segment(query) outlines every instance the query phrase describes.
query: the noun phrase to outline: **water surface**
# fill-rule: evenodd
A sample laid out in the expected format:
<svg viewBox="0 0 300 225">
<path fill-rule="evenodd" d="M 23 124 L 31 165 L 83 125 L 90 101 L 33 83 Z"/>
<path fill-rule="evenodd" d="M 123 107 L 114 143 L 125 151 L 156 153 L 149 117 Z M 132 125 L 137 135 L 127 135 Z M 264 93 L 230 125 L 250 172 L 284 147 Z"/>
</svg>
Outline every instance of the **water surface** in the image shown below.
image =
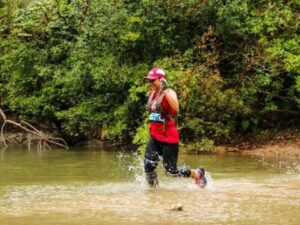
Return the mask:
<svg viewBox="0 0 300 225">
<path fill-rule="evenodd" d="M 64 224 L 68 225 L 85 224 L 163 224 L 244 224 L 300 224 L 300 161 L 268 161 L 238 156 L 180 156 L 179 165 L 185 164 L 195 167 L 201 165 L 207 168 L 209 177 L 209 186 L 205 189 L 200 189 L 195 186 L 192 179 L 166 177 L 160 165 L 159 172 L 160 188 L 150 189 L 146 184 L 142 169 L 142 159 L 133 153 L 126 153 L 110 149 L 84 148 L 77 148 L 67 151 L 61 150 L 29 151 L 21 147 L 14 146 L 0 152 L 0 224 L 10 225 L 28 224 L 32 225 L 49 224 Z M 174 211 L 170 210 L 175 204 L 183 204 L 183 211 Z"/>
</svg>

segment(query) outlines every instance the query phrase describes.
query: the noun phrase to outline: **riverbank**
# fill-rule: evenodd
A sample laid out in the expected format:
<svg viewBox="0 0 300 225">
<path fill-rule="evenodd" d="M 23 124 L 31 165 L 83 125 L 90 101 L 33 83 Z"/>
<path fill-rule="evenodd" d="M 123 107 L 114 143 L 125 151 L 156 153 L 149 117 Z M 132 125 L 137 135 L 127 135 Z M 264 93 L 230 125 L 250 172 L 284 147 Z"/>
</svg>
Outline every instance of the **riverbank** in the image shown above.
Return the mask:
<svg viewBox="0 0 300 225">
<path fill-rule="evenodd" d="M 285 145 L 266 145 L 262 147 L 252 150 L 250 150 L 242 151 L 242 154 L 245 155 L 255 156 L 259 157 L 278 158 L 299 158 L 300 160 L 300 143 L 298 140 L 298 143 L 289 144 Z"/>
<path fill-rule="evenodd" d="M 210 154 L 237 154 L 245 156 L 261 157 L 268 158 L 280 158 L 284 159 L 295 158 L 300 158 L 300 135 L 299 130 L 295 129 L 291 131 L 284 131 L 278 132 L 270 131 L 262 133 L 258 135 L 250 135 L 237 137 L 236 139 L 231 141 L 231 143 L 224 145 L 217 145 L 207 152 Z M 20 132 L 12 133 L 9 132 L 5 134 L 6 141 L 11 145 L 18 144 L 22 144 L 27 145 L 28 139 L 28 134 Z M 75 146 L 83 146 L 104 147 L 102 146 L 119 147 L 124 145 L 106 141 L 102 141 L 93 139 L 89 141 L 79 143 Z M 190 152 L 183 149 L 181 153 L 188 154 L 202 154 L 203 151 Z M 0 147 L 2 144 L 0 142 Z"/>
<path fill-rule="evenodd" d="M 300 141 L 298 140 L 297 142 L 291 143 L 270 144 L 266 144 L 257 148 L 248 150 L 243 150 L 233 147 L 216 146 L 213 151 L 213 154 L 228 154 L 232 153 L 239 154 L 245 156 L 249 156 L 269 158 L 280 158 L 284 159 L 295 158 L 299 158 L 300 160 Z"/>
<path fill-rule="evenodd" d="M 249 156 L 269 158 L 280 158 L 284 159 L 295 158 L 300 158 L 300 135 L 299 130 L 295 129 L 293 130 L 277 132 L 272 131 L 262 133 L 258 135 L 252 135 L 240 137 L 235 140 L 230 144 L 225 146 L 216 146 L 213 151 L 214 154 L 218 154 L 235 153 L 240 154 L 245 156 Z"/>
</svg>

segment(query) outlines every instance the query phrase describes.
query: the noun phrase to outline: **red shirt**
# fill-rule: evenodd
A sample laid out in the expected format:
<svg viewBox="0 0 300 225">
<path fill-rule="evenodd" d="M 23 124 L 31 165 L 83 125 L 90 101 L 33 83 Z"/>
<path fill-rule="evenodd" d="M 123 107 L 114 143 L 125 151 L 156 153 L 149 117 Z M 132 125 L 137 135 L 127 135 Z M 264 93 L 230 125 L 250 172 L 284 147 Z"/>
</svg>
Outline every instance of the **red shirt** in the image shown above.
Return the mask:
<svg viewBox="0 0 300 225">
<path fill-rule="evenodd" d="M 149 126 L 150 135 L 152 138 L 158 141 L 168 143 L 178 144 L 179 142 L 179 136 L 175 121 L 173 120 L 170 121 L 162 116 L 163 119 L 166 119 L 165 126 L 165 132 L 164 129 L 164 123 L 158 122 L 150 122 L 150 128 Z M 175 113 L 176 113 L 171 107 L 166 98 L 165 96 L 161 102 L 161 106 L 165 112 L 167 112 L 173 117 L 171 118 L 175 118 Z"/>
</svg>

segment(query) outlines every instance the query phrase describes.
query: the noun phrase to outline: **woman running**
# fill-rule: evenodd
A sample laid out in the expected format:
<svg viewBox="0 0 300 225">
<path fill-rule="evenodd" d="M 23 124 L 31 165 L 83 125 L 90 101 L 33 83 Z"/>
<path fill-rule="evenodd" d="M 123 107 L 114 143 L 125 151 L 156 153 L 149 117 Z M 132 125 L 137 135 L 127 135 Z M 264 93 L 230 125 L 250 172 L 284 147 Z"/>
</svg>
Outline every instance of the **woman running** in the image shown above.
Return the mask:
<svg viewBox="0 0 300 225">
<path fill-rule="evenodd" d="M 179 111 L 179 105 L 176 92 L 168 87 L 165 72 L 159 68 L 152 68 L 145 78 L 149 81 L 150 89 L 148 102 L 146 107 L 150 114 L 149 116 L 150 126 L 149 133 L 150 131 L 150 137 L 148 141 L 145 154 L 144 165 L 147 180 L 151 188 L 158 186 L 158 182 L 156 168 L 159 160 L 159 156 L 162 156 L 163 160 L 163 165 L 167 174 L 176 177 L 180 176 L 193 178 L 198 186 L 203 188 L 207 185 L 207 180 L 205 176 L 205 171 L 203 168 L 191 169 L 185 167 L 178 170 L 177 165 L 179 146 L 179 136 L 176 124 L 176 118 Z"/>
</svg>

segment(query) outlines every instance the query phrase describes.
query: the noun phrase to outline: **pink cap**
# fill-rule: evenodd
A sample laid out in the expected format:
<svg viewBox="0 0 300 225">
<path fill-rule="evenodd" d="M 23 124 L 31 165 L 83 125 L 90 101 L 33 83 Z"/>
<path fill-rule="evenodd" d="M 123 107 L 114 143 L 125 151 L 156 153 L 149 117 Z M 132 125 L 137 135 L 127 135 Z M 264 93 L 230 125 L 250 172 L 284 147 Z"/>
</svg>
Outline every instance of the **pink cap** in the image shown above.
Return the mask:
<svg viewBox="0 0 300 225">
<path fill-rule="evenodd" d="M 145 76 L 145 79 L 149 79 L 151 80 L 159 78 L 166 78 L 165 72 L 162 69 L 158 68 L 154 68 L 150 70 L 147 76 L 146 78 Z"/>
</svg>

